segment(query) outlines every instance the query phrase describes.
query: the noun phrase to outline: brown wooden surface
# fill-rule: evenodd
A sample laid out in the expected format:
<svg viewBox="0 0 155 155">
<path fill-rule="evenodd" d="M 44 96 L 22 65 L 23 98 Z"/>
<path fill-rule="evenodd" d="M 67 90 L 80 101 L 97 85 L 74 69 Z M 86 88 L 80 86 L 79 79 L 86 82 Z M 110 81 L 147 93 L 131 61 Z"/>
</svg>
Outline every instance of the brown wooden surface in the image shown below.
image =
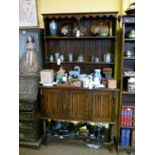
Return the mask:
<svg viewBox="0 0 155 155">
<path fill-rule="evenodd" d="M 87 39 L 116 39 L 115 36 L 86 36 L 80 37 L 66 36 L 59 36 L 53 37 L 49 35 L 50 36 L 46 36 L 43 38 L 48 39 L 54 40 L 65 39 L 63 40 L 68 39 L 72 40 L 70 39 L 75 40 L 80 40 L 84 39 L 82 40 Z"/>
<path fill-rule="evenodd" d="M 131 16 L 123 15 L 125 16 L 120 16 L 119 19 L 122 23 L 126 24 L 130 23 L 128 24 L 132 23 L 135 23 L 135 16 Z"/>
<path fill-rule="evenodd" d="M 57 51 L 65 56 L 65 61 L 60 65 L 67 71 L 73 70 L 74 66 L 77 65 L 81 67 L 81 73 L 85 73 L 89 74 L 94 72 L 94 69 L 98 68 L 102 70 L 105 67 L 111 67 L 113 71 L 112 74 L 114 77 L 115 67 L 115 52 L 116 32 L 116 28 L 117 12 L 91 12 L 87 13 L 65 13 L 43 14 L 43 18 L 45 31 L 44 35 L 45 49 L 45 61 L 46 65 L 45 68 L 49 69 L 53 69 L 56 71 L 60 68 L 55 62 L 49 62 L 49 56 L 54 55 Z M 64 88 L 52 87 L 42 87 L 41 85 L 40 90 L 41 88 L 42 108 L 42 118 L 44 123 L 52 119 L 57 120 L 71 120 L 84 121 L 103 122 L 107 122 L 111 124 L 115 124 L 114 115 L 115 117 L 115 95 L 113 95 L 119 91 L 118 89 L 107 89 L 109 88 L 94 89 L 90 90 L 85 88 L 62 87 Z M 61 29 L 63 25 L 69 23 L 73 31 L 74 25 L 83 26 L 87 29 L 86 35 L 82 37 L 76 37 L 72 35 L 68 36 L 63 36 L 61 33 Z M 108 36 L 104 37 L 97 35 L 92 35 L 90 32 L 90 28 L 93 23 L 102 22 L 100 21 L 105 21 L 109 23 L 111 31 Z M 56 37 L 50 36 L 49 28 L 49 24 L 52 19 L 54 19 L 58 26 L 58 33 Z M 111 53 L 113 56 L 113 62 L 108 64 L 104 62 L 104 54 Z M 69 53 L 73 53 L 73 62 L 67 62 L 66 58 Z M 96 56 L 100 58 L 99 63 L 91 62 L 91 56 Z M 84 57 L 84 62 L 77 62 L 77 57 L 82 54 Z M 44 138 L 46 142 L 47 136 L 44 132 Z M 46 132 L 46 128 L 44 124 L 44 131 Z"/>
<path fill-rule="evenodd" d="M 82 120 L 87 120 L 89 117 L 89 98 L 86 96 L 89 96 L 89 92 L 87 91 L 73 90 L 75 91 L 70 91 L 68 92 L 69 108 L 69 118 L 73 119 L 74 121 L 74 119 L 77 120 L 75 119 Z"/>
<path fill-rule="evenodd" d="M 120 128 L 126 128 L 135 129 L 135 126 L 120 126 Z"/>
<path fill-rule="evenodd" d="M 42 110 L 42 117 L 53 119 L 80 120 L 85 120 L 103 122 L 112 122 L 114 123 L 113 115 L 113 111 L 115 111 L 115 104 L 116 104 L 113 100 L 113 92 L 115 92 L 115 90 L 110 89 L 106 91 L 102 89 L 100 90 L 96 90 L 69 88 L 62 89 L 60 88 L 51 88 L 42 87 L 41 89 L 42 103 L 41 102 Z"/>
<path fill-rule="evenodd" d="M 115 17 L 116 19 L 117 15 L 118 12 L 82 12 L 78 13 L 46 13 L 42 14 L 45 21 L 46 18 L 57 18 L 55 19 L 59 18 L 63 18 L 61 19 L 66 18 L 73 18 L 80 19 L 84 17 L 87 18 L 98 17 L 96 16 L 101 17 Z"/>
<path fill-rule="evenodd" d="M 108 122 L 109 121 L 113 121 L 112 112 L 115 109 L 111 108 L 113 107 L 112 97 L 113 99 L 112 92 L 102 92 L 94 91 L 92 94 L 92 120 L 99 121 L 104 121 Z"/>
</svg>

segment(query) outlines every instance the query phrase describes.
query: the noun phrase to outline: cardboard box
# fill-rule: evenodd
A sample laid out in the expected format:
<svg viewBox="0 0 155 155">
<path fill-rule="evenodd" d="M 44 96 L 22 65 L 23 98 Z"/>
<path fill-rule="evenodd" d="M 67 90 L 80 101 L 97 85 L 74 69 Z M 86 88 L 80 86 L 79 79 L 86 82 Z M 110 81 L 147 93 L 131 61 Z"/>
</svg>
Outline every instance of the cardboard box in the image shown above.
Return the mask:
<svg viewBox="0 0 155 155">
<path fill-rule="evenodd" d="M 44 85 L 52 84 L 52 83 L 54 80 L 54 71 L 51 69 L 44 69 L 46 70 L 42 70 L 40 73 L 40 79 L 41 79 L 40 83 Z"/>
<path fill-rule="evenodd" d="M 117 88 L 117 81 L 113 79 L 114 80 L 108 80 L 108 88 L 114 89 Z"/>
</svg>

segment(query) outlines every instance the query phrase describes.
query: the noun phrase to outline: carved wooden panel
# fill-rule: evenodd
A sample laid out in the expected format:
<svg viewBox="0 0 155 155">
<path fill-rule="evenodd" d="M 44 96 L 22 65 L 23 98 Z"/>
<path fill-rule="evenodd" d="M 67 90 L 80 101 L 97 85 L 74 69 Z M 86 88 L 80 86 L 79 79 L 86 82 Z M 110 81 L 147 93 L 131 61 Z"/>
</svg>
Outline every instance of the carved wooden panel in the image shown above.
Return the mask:
<svg viewBox="0 0 155 155">
<path fill-rule="evenodd" d="M 74 119 L 80 120 L 84 120 L 88 119 L 88 110 L 89 104 L 88 106 L 89 102 L 89 93 L 87 92 L 76 90 L 71 90 L 73 91 L 69 91 L 69 118 Z"/>
<path fill-rule="evenodd" d="M 115 103 L 113 101 L 113 91 L 92 90 L 71 89 L 67 89 L 67 88 L 63 89 L 63 90 L 59 88 L 54 89 L 50 89 L 44 88 L 45 89 L 41 89 L 42 99 L 42 116 L 45 117 L 53 119 L 57 119 L 84 120 L 90 121 L 107 122 L 114 122 L 114 114 L 115 110 L 114 107 Z"/>
<path fill-rule="evenodd" d="M 26 75 L 28 76 L 20 76 L 19 79 L 19 100 L 26 101 L 30 101 L 32 102 L 37 100 L 38 90 L 38 84 L 39 80 L 38 76 L 34 76 L 28 75 L 30 76 Z"/>
<path fill-rule="evenodd" d="M 114 121 L 111 119 L 113 118 L 112 115 L 112 94 L 111 92 L 107 92 L 95 91 L 97 92 L 93 92 L 92 99 L 92 120 L 95 121 L 112 121 L 110 122 Z"/>
<path fill-rule="evenodd" d="M 59 90 L 55 89 L 43 89 L 42 92 L 42 111 L 43 117 L 44 117 L 54 118 L 63 119 L 65 115 L 66 117 L 66 107 L 67 107 L 66 103 L 65 92 L 64 95 L 62 91 L 58 89 Z"/>
<path fill-rule="evenodd" d="M 51 108 L 49 96 L 50 96 L 50 91 L 48 89 L 44 89 L 42 90 L 41 91 L 41 109 L 43 117 L 50 117 L 51 115 L 51 111 L 50 110 Z"/>
<path fill-rule="evenodd" d="M 50 106 L 51 110 L 50 108 L 51 113 L 51 117 L 54 118 L 61 118 L 63 114 L 63 109 L 62 98 L 62 94 L 61 96 L 62 92 L 59 90 L 50 90 L 49 93 L 49 97 L 51 108 Z"/>
</svg>

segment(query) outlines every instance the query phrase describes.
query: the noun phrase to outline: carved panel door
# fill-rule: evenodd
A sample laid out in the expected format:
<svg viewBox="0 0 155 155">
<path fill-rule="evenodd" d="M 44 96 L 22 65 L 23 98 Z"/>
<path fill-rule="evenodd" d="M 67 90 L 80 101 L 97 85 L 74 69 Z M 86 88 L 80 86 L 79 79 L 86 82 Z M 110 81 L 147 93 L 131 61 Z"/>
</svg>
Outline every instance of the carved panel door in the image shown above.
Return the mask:
<svg viewBox="0 0 155 155">
<path fill-rule="evenodd" d="M 53 89 L 49 90 L 49 98 L 51 106 L 50 109 L 51 107 L 51 118 L 58 118 L 58 119 L 63 117 L 63 108 L 62 95 L 62 91 L 58 89 Z"/>
<path fill-rule="evenodd" d="M 42 89 L 42 113 L 44 117 L 55 118 L 62 118 L 63 116 L 63 107 L 62 96 L 62 92 L 61 90 L 53 89 Z"/>
<path fill-rule="evenodd" d="M 112 92 L 94 91 L 96 92 L 92 92 L 92 120 L 95 121 L 99 121 L 112 122 L 113 120 L 113 112 L 112 114 L 113 106 L 113 99 Z"/>
<path fill-rule="evenodd" d="M 70 119 L 81 120 L 86 120 L 88 119 L 89 107 L 89 93 L 87 91 L 75 90 L 70 90 L 69 93 L 69 117 Z"/>
</svg>

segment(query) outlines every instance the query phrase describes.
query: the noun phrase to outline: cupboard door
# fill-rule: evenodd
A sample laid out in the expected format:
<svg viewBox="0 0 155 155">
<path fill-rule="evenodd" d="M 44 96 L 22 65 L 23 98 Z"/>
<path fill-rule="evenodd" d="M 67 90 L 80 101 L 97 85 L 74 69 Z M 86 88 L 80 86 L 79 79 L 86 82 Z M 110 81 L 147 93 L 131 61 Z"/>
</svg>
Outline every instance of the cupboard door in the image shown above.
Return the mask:
<svg viewBox="0 0 155 155">
<path fill-rule="evenodd" d="M 62 92 L 60 90 L 52 89 L 54 90 L 46 89 L 42 89 L 42 113 L 43 117 L 56 118 L 62 118 L 63 112 L 62 96 Z"/>
<path fill-rule="evenodd" d="M 113 107 L 112 98 L 112 92 L 104 92 L 96 91 L 92 93 L 92 121 L 99 121 L 112 122 L 113 120 L 112 109 L 113 111 L 112 105 Z"/>
<path fill-rule="evenodd" d="M 42 116 L 45 117 L 50 117 L 51 115 L 51 111 L 50 98 L 49 99 L 50 94 L 48 90 L 49 89 L 41 89 L 41 108 Z"/>
<path fill-rule="evenodd" d="M 89 101 L 89 93 L 85 91 L 74 90 L 70 90 L 72 91 L 69 91 L 69 118 L 71 119 L 80 120 L 84 120 L 88 119 L 88 113 L 89 103 L 88 105 Z"/>
<path fill-rule="evenodd" d="M 51 118 L 62 118 L 63 113 L 63 109 L 62 96 L 62 92 L 59 90 L 49 90 L 49 97 L 48 95 L 50 102 L 50 106 Z"/>
</svg>

